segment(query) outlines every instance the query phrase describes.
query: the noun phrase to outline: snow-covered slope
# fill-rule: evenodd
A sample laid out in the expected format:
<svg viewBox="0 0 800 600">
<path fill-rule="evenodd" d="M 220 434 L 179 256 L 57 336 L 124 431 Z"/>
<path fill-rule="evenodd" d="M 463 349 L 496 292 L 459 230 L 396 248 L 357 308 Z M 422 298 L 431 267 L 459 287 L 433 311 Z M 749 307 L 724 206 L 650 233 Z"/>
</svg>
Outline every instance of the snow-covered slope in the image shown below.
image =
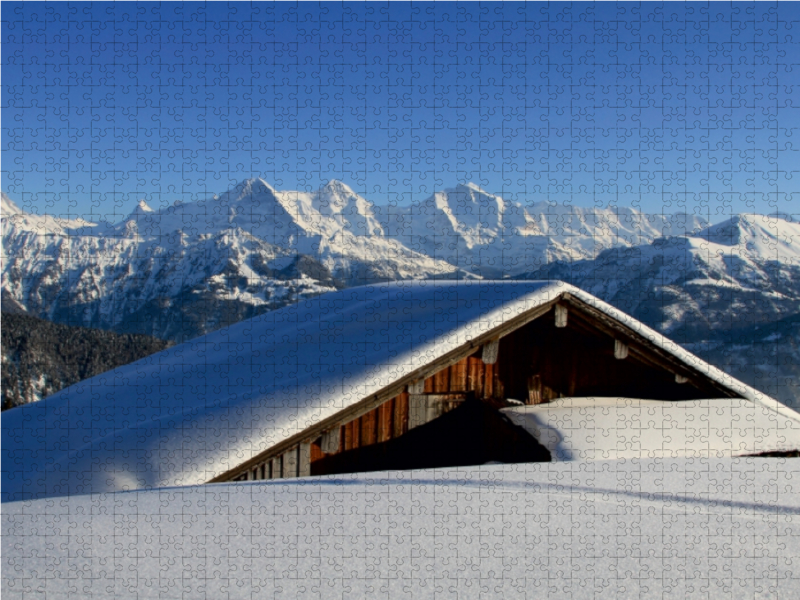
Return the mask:
<svg viewBox="0 0 800 600">
<path fill-rule="evenodd" d="M 632 328 L 655 345 L 773 415 L 775 424 L 789 437 L 789 430 L 800 428 L 800 416 L 754 390 L 730 378 L 625 315 L 576 288 L 557 282 L 437 282 L 425 281 L 358 287 L 320 296 L 260 316 L 169 349 L 67 388 L 43 400 L 2 413 L 2 495 L 5 500 L 172 485 L 188 485 L 210 480 L 310 426 L 358 402 L 438 358 L 567 292 Z M 771 438 L 760 438 L 753 443 L 767 451 L 773 449 Z"/>
<path fill-rule="evenodd" d="M 495 465 L 408 472 L 383 472 L 286 481 L 225 484 L 63 498 L 5 504 L 2 513 L 2 582 L 4 599 L 131 598 L 299 599 L 381 598 L 426 600 L 443 598 L 564 599 L 574 600 L 663 598 L 744 599 L 800 598 L 800 581 L 795 564 L 800 553 L 800 459 L 654 459 L 574 463 Z"/>
<path fill-rule="evenodd" d="M 604 252 L 594 260 L 555 264 L 528 274 L 531 279 L 559 279 L 568 281 L 605 300 L 682 342 L 685 333 L 696 334 L 772 321 L 799 312 L 800 302 L 800 224 L 777 218 L 757 215 L 738 215 L 724 222 L 707 228 L 693 235 L 661 238 L 650 244 L 629 248 L 616 248 Z"/>
<path fill-rule="evenodd" d="M 477 273 L 493 277 L 519 274 L 558 260 L 594 259 L 602 250 L 614 247 L 627 247 L 652 241 L 658 237 L 697 231 L 708 224 L 703 218 L 681 214 L 663 214 L 649 215 L 630 208 L 583 208 L 542 202 L 527 206 L 506 200 L 471 183 L 438 192 L 418 205 L 404 208 L 382 207 L 376 211 L 388 235 L 415 249 Z"/>
<path fill-rule="evenodd" d="M 707 340 L 692 344 L 686 344 L 687 349 L 742 381 L 795 409 L 800 411 L 800 308 L 794 315 L 772 322 L 736 327 L 728 331 L 721 332 Z"/>
</svg>

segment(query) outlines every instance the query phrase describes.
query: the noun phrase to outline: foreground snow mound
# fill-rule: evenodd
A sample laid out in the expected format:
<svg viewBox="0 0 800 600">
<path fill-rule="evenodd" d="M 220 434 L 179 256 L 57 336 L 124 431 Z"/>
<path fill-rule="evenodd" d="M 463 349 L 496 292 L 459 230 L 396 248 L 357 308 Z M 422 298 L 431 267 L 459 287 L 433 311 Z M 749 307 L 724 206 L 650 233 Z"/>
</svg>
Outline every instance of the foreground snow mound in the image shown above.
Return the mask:
<svg viewBox="0 0 800 600">
<path fill-rule="evenodd" d="M 7 504 L 2 508 L 3 599 L 26 598 L 274 598 L 564 598 L 791 598 L 800 596 L 800 580 L 794 564 L 800 553 L 800 459 L 663 459 L 577 463 L 496 465 L 445 470 L 379 473 L 286 481 L 225 484 L 72 497 Z"/>
</svg>

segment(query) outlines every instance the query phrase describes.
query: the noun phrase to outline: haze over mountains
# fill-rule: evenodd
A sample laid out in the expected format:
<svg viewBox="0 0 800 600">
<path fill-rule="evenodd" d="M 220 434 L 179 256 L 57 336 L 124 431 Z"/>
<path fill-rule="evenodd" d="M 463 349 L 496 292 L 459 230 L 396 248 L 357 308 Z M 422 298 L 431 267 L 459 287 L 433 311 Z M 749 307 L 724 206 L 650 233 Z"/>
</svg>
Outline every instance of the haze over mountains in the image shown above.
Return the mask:
<svg viewBox="0 0 800 600">
<path fill-rule="evenodd" d="M 310 296 L 343 287 L 382 281 L 430 278 L 498 278 L 565 279 L 622 309 L 701 354 L 733 344 L 724 332 L 768 325 L 800 313 L 800 225 L 790 219 L 741 214 L 712 225 L 694 214 L 645 214 L 632 208 L 575 208 L 543 203 L 524 206 L 484 191 L 470 183 L 443 190 L 420 203 L 404 207 L 376 206 L 340 181 L 332 181 L 316 192 L 278 191 L 261 179 L 249 179 L 211 199 L 154 210 L 140 201 L 122 221 L 112 224 L 27 214 L 3 194 L 2 308 L 60 322 L 181 341 Z M 800 361 L 785 359 L 789 371 Z"/>
</svg>

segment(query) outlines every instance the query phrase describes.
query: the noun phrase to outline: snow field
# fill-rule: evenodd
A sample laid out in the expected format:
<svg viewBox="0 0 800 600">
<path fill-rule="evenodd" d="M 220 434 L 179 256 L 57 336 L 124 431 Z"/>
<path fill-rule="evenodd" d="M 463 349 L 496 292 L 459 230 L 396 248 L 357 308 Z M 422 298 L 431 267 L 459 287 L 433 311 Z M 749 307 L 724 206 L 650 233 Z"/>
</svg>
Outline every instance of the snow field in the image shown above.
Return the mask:
<svg viewBox="0 0 800 600">
<path fill-rule="evenodd" d="M 3 504 L 3 598 L 338 598 L 619 598 L 788 598 L 800 595 L 800 577 L 794 565 L 800 553 L 800 497 L 796 489 L 800 466 L 798 459 L 690 459 L 685 458 L 481 466 L 446 470 L 360 474 L 301 480 L 208 485 L 56 498 Z"/>
</svg>

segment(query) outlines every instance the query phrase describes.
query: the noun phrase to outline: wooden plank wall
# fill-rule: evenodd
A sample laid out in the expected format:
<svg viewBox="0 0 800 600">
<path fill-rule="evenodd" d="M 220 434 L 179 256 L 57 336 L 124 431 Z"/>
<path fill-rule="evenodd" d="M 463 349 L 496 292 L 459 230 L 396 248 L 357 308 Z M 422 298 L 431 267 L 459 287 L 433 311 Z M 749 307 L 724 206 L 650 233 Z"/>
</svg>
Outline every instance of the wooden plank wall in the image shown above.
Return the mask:
<svg viewBox="0 0 800 600">
<path fill-rule="evenodd" d="M 322 438 L 315 439 L 310 445 L 308 456 L 312 475 L 314 463 L 324 457 L 350 450 L 391 440 L 404 434 L 409 430 L 410 404 L 410 394 L 406 391 L 361 416 L 340 426 L 338 434 L 339 442 L 337 451 L 324 453 Z M 480 348 L 474 354 L 426 379 L 422 387 L 424 395 L 437 395 L 437 400 L 442 402 L 442 408 L 437 415 L 453 408 L 470 392 L 477 398 L 494 399 L 498 393 L 502 395 L 503 386 L 498 382 L 496 365 L 484 364 L 480 357 Z M 236 478 L 240 481 L 300 476 L 306 467 L 302 459 L 296 458 L 298 450 L 292 449 L 276 459 L 269 460 Z M 271 467 L 272 462 L 281 466 Z M 438 395 L 446 395 L 441 400 Z"/>
<path fill-rule="evenodd" d="M 296 447 L 239 476 L 238 480 L 264 479 L 301 476 L 314 473 L 314 463 L 327 456 L 388 441 L 403 435 L 412 427 L 426 422 L 455 407 L 469 395 L 498 408 L 508 405 L 507 398 L 530 404 L 537 404 L 568 396 L 614 396 L 677 400 L 718 396 L 713 388 L 705 389 L 702 382 L 686 383 L 677 381 L 675 374 L 648 361 L 642 356 L 615 357 L 615 349 L 619 344 L 605 332 L 598 330 L 587 318 L 572 311 L 562 312 L 559 323 L 555 322 L 555 310 L 501 338 L 495 363 L 485 364 L 481 357 L 487 356 L 494 361 L 494 351 L 483 355 L 481 347 L 468 357 L 426 378 L 422 385 L 412 383 L 413 395 L 408 389 L 380 406 L 326 434 L 302 447 Z M 417 402 L 430 403 L 421 407 Z"/>
</svg>

